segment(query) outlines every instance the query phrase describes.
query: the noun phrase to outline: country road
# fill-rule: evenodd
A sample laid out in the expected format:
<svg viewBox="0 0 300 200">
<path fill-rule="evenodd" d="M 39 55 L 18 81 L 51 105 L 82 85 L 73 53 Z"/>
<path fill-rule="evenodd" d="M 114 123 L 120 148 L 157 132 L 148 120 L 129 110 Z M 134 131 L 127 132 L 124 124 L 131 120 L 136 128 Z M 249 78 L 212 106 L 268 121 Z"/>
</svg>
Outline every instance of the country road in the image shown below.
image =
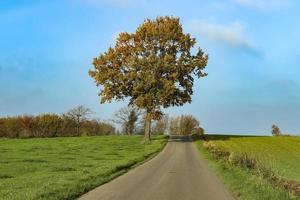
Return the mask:
<svg viewBox="0 0 300 200">
<path fill-rule="evenodd" d="M 193 142 L 188 137 L 172 137 L 165 148 L 158 156 L 112 181 L 97 188 L 89 192 L 81 197 L 80 200 L 232 200 L 234 199 L 220 182 L 214 173 L 208 168 L 206 161 L 202 158 Z"/>
</svg>

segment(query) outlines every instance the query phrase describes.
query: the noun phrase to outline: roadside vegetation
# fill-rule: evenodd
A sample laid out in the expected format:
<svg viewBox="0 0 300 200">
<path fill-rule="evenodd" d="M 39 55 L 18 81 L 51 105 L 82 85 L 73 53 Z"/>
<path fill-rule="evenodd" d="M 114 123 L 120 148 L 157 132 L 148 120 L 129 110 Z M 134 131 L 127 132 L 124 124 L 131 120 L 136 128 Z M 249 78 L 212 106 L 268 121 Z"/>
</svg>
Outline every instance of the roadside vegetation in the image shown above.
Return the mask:
<svg viewBox="0 0 300 200">
<path fill-rule="evenodd" d="M 0 200 L 20 199 L 73 199 L 125 172 L 131 167 L 141 162 L 160 151 L 166 143 L 166 138 L 163 136 L 155 136 L 149 144 L 142 144 L 142 136 L 95 136 L 91 137 L 71 137 L 22 139 L 0 139 Z"/>
<path fill-rule="evenodd" d="M 169 124 L 169 133 L 173 135 L 190 135 L 192 134 L 197 135 L 202 135 L 204 134 L 204 130 L 201 126 L 200 128 L 200 123 L 194 116 L 190 115 L 181 115 L 179 116 L 170 118 Z"/>
<path fill-rule="evenodd" d="M 89 118 L 89 116 L 92 112 L 87 108 L 83 106 L 78 106 L 61 115 L 52 113 L 41 114 L 36 116 L 30 115 L 25 115 L 4 117 L 0 117 L 0 137 L 13 138 L 22 138 L 45 137 L 54 137 L 81 136 L 86 135 L 90 136 L 101 135 L 106 135 L 115 134 L 115 128 L 113 124 L 105 121 L 94 119 Z"/>
<path fill-rule="evenodd" d="M 204 153 L 206 158 L 208 158 L 213 166 L 224 181 L 239 199 L 297 199 L 300 195 L 300 162 L 299 151 L 300 137 L 283 137 L 235 136 L 213 135 L 206 135 L 205 140 L 197 142 L 200 151 Z"/>
</svg>

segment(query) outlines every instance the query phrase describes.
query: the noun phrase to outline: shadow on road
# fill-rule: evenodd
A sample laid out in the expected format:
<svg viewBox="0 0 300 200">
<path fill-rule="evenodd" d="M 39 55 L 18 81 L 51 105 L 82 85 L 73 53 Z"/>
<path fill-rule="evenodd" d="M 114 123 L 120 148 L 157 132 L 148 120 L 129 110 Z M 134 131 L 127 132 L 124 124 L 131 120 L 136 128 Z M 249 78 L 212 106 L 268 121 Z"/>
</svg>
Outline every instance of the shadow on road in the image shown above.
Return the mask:
<svg viewBox="0 0 300 200">
<path fill-rule="evenodd" d="M 204 134 L 204 139 L 209 140 L 223 140 L 221 141 L 230 140 L 232 138 L 242 138 L 249 137 L 247 138 L 254 137 L 259 137 L 261 136 L 243 135 L 220 135 L 210 134 L 206 134 L 205 136 Z"/>
<path fill-rule="evenodd" d="M 193 140 L 191 136 L 192 135 L 171 135 L 170 134 L 169 139 L 168 141 L 171 142 L 193 142 Z"/>
</svg>

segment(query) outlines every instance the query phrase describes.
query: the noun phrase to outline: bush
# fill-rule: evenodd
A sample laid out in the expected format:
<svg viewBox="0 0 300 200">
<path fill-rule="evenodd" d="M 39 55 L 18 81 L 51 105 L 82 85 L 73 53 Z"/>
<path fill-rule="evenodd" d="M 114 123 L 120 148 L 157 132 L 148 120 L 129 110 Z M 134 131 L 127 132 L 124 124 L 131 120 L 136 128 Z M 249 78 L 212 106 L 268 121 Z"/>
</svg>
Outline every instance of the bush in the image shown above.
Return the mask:
<svg viewBox="0 0 300 200">
<path fill-rule="evenodd" d="M 85 121 L 83 122 L 81 130 L 82 130 L 82 135 L 94 136 L 99 135 L 106 135 L 115 134 L 115 128 L 112 124 L 95 120 L 91 120 L 93 121 Z"/>
<path fill-rule="evenodd" d="M 211 141 L 207 141 L 203 143 L 203 147 L 209 150 L 217 159 L 221 159 L 230 163 L 234 165 L 246 168 L 252 170 L 260 176 L 269 180 L 273 182 L 277 182 L 279 181 L 281 176 L 280 175 L 276 170 L 265 166 L 258 158 L 251 155 L 247 153 L 242 153 L 230 152 L 223 149 L 219 147 Z"/>
<path fill-rule="evenodd" d="M 115 127 L 109 123 L 99 121 L 95 120 L 86 120 L 83 122 L 82 129 L 78 135 L 77 128 L 77 123 L 71 118 L 67 116 L 62 116 L 55 114 L 43 114 L 36 116 L 23 115 L 25 116 L 8 117 L 0 118 L 0 137 L 15 138 L 43 137 L 73 136 L 88 135 L 106 135 L 115 133 Z"/>
<path fill-rule="evenodd" d="M 0 118 L 0 137 L 4 137 L 5 135 L 4 126 L 5 120 L 2 118 Z"/>
<path fill-rule="evenodd" d="M 18 117 L 9 117 L 1 119 L 1 120 L 3 124 L 1 132 L 2 132 L 3 136 L 4 137 L 13 138 L 22 136 L 21 135 L 21 133 L 23 128 L 20 122 Z"/>
<path fill-rule="evenodd" d="M 35 118 L 36 126 L 35 138 L 36 137 L 53 137 L 60 136 L 62 133 L 63 119 L 59 116 L 55 114 L 42 114 L 44 115 L 40 115 Z"/>
</svg>

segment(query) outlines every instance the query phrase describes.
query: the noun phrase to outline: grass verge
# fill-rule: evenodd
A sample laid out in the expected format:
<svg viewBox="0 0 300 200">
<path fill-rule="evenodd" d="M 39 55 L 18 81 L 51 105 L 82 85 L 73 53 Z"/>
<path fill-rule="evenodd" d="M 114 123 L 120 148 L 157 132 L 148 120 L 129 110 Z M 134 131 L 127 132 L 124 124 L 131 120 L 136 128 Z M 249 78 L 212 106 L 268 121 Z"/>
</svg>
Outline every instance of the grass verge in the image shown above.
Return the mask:
<svg viewBox="0 0 300 200">
<path fill-rule="evenodd" d="M 96 136 L 94 137 L 53 138 L 23 139 L 0 139 L 0 199 L 6 200 L 17 199 L 48 199 L 52 200 L 63 199 L 73 199 L 102 184 L 124 173 L 129 169 L 141 163 L 160 152 L 168 141 L 163 136 L 154 137 L 150 144 L 142 144 L 143 136 Z"/>
<path fill-rule="evenodd" d="M 282 188 L 275 185 L 271 182 L 251 169 L 247 168 L 231 163 L 226 160 L 222 159 L 218 159 L 215 155 L 203 146 L 203 141 L 199 139 L 196 143 L 198 148 L 201 153 L 208 161 L 210 166 L 215 170 L 217 174 L 232 193 L 237 199 L 244 200 L 284 200 L 299 199 L 290 194 L 289 192 Z"/>
</svg>

